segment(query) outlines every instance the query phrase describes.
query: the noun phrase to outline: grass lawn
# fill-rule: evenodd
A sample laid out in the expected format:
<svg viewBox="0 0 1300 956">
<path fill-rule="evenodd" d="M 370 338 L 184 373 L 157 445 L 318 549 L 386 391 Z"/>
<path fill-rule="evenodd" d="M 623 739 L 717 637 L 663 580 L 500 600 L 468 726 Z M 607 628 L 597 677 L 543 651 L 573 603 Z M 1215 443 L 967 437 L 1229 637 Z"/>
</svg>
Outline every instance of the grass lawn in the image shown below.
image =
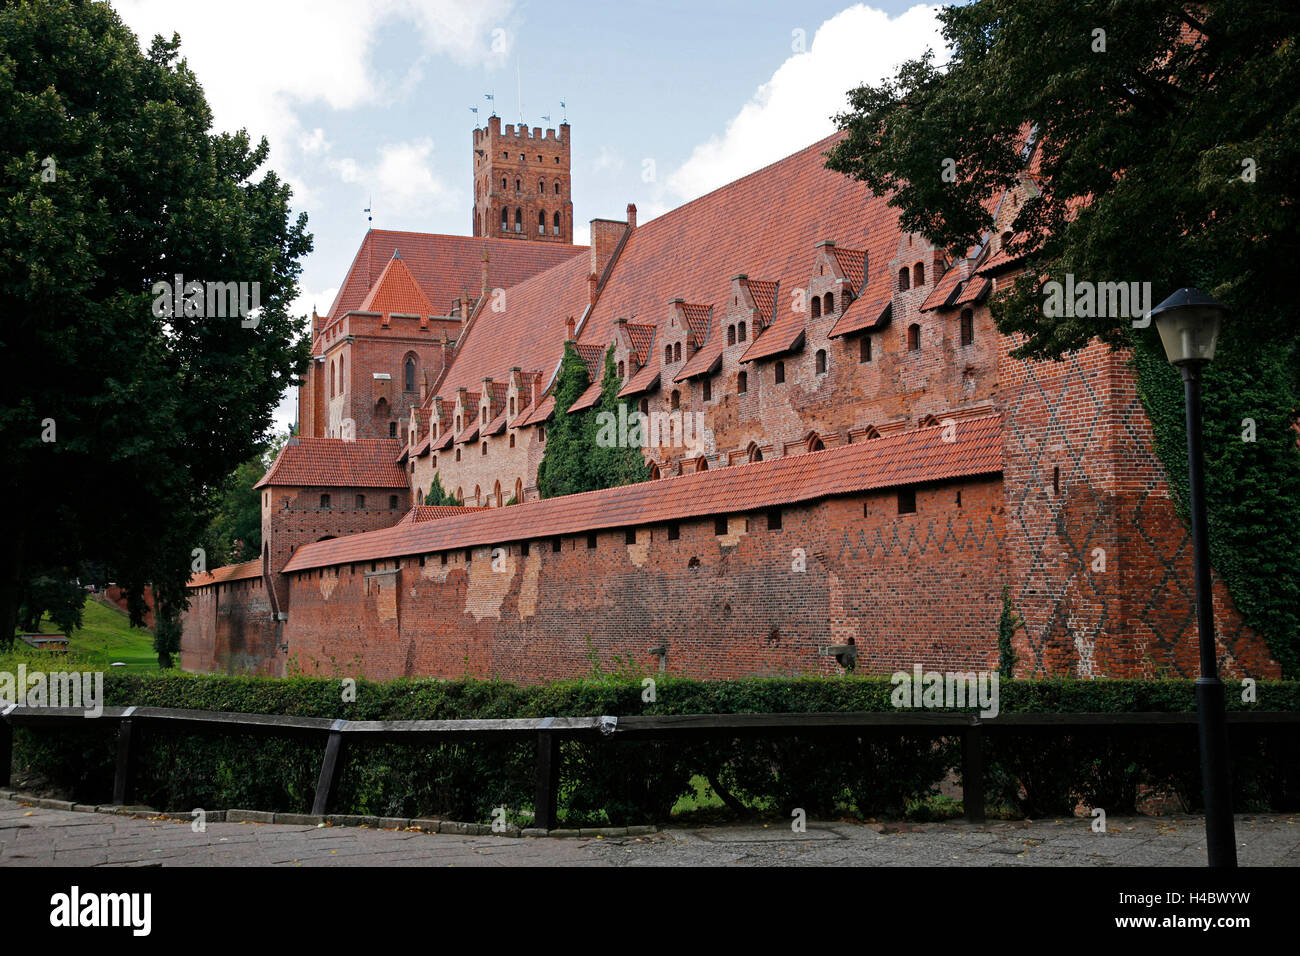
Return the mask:
<svg viewBox="0 0 1300 956">
<path fill-rule="evenodd" d="M 115 672 L 154 672 L 158 670 L 157 655 L 153 647 L 153 634 L 145 629 L 130 627 L 126 616 L 91 599 L 87 599 L 83 615 L 83 627 L 69 634 L 69 653 L 81 661 L 108 669 L 113 662 L 122 662 L 127 666 L 111 669 Z M 49 620 L 43 620 L 40 629 L 42 633 L 55 633 L 57 629 Z M 20 641 L 15 641 L 15 648 L 31 649 Z M 51 658 L 57 659 L 59 655 L 51 654 Z"/>
</svg>

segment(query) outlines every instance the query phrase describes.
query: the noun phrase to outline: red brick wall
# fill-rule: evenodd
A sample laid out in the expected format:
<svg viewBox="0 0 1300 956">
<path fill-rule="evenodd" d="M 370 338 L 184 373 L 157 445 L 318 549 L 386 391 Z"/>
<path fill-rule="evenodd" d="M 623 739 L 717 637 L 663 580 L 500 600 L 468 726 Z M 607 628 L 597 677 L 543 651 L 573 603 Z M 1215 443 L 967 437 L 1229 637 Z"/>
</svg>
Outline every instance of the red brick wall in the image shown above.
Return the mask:
<svg viewBox="0 0 1300 956">
<path fill-rule="evenodd" d="M 573 216 L 571 186 L 571 130 L 566 122 L 558 130 L 510 125 L 502 126 L 500 117 L 491 116 L 484 127 L 473 131 L 475 203 L 472 218 L 472 235 L 571 244 L 573 240 Z M 508 209 L 509 230 L 501 231 L 501 208 Z M 522 231 L 514 232 L 516 209 L 522 209 Z M 538 212 L 545 212 L 545 233 L 538 232 Z M 553 217 L 557 211 L 561 215 L 559 235 L 553 232 Z M 539 179 L 544 186 L 539 193 Z"/>
<path fill-rule="evenodd" d="M 180 665 L 183 670 L 205 673 L 254 674 L 269 676 L 285 676 L 285 656 L 280 648 L 281 629 L 274 618 L 263 579 L 255 578 L 246 580 L 195 588 L 190 591 L 190 609 L 183 615 Z"/>
<path fill-rule="evenodd" d="M 585 536 L 563 538 L 561 553 L 553 553 L 550 540 L 533 541 L 527 558 L 512 544 L 500 571 L 493 570 L 491 548 L 476 548 L 468 564 L 462 551 L 427 556 L 422 568 L 417 557 L 292 575 L 292 612 L 286 632 L 289 656 L 309 673 L 365 674 L 376 679 L 418 674 L 455 678 L 467 674 L 532 682 L 591 673 L 593 652 L 607 671 L 623 661 L 653 672 L 658 664 L 648 649 L 666 642 L 668 671 L 711 679 L 759 674 L 835 673 L 838 665 L 818 650 L 855 638 L 864 672 L 888 672 L 917 663 L 930 667 L 980 669 L 996 664 L 996 625 L 1000 605 L 1002 517 L 1000 482 L 993 478 L 921 489 L 916 514 L 898 515 L 895 493 L 858 496 L 784 509 L 781 530 L 768 530 L 765 513 L 730 516 L 728 536 L 717 537 L 713 520 L 681 523 L 679 540 L 669 540 L 667 525 L 641 527 L 632 546 L 622 530 L 599 532 L 596 549 L 588 549 Z M 802 548 L 805 571 L 794 571 Z"/>
</svg>

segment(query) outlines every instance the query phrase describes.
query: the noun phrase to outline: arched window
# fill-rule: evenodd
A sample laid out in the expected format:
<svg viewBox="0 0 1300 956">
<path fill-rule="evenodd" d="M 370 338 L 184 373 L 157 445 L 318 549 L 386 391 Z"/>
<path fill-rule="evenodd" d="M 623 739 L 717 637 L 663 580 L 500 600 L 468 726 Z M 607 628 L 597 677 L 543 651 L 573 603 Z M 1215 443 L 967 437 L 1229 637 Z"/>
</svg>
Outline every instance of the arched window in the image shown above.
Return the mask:
<svg viewBox="0 0 1300 956">
<path fill-rule="evenodd" d="M 973 311 L 970 309 L 966 309 L 961 312 L 960 319 L 960 340 L 962 346 L 967 346 L 973 344 L 974 333 L 973 326 Z"/>
<path fill-rule="evenodd" d="M 916 263 L 913 270 L 913 287 L 920 287 L 924 285 L 925 281 L 925 271 L 923 263 Z"/>
<path fill-rule="evenodd" d="M 827 315 L 833 313 L 834 309 L 834 298 L 833 293 L 829 292 L 825 294 L 824 301 L 824 311 Z"/>
<path fill-rule="evenodd" d="M 456 492 L 456 500 L 461 503 L 465 502 L 463 488 L 458 486 Z"/>
<path fill-rule="evenodd" d="M 865 440 L 869 441 L 881 438 L 880 431 L 874 426 L 868 426 L 864 436 Z"/>
<path fill-rule="evenodd" d="M 917 427 L 920 428 L 926 428 L 937 427 L 940 423 L 938 419 L 933 415 L 927 414 L 920 420 Z"/>
<path fill-rule="evenodd" d="M 516 398 L 512 395 L 509 400 L 509 416 L 514 417 L 516 413 Z"/>
<path fill-rule="evenodd" d="M 415 358 L 412 356 L 407 356 L 404 366 L 404 391 L 411 392 L 415 390 L 416 370 Z"/>
<path fill-rule="evenodd" d="M 681 342 L 676 342 L 673 347 L 674 351 L 674 361 L 681 361 Z"/>
<path fill-rule="evenodd" d="M 538 186 L 538 190 L 539 194 L 544 194 L 545 190 L 544 180 L 539 180 Z"/>
<path fill-rule="evenodd" d="M 696 461 L 695 472 L 703 472 L 708 470 L 708 461 L 706 457 L 702 455 Z"/>
<path fill-rule="evenodd" d="M 727 345 L 734 345 L 736 341 L 736 330 L 734 325 L 728 326 L 727 339 Z"/>
<path fill-rule="evenodd" d="M 915 323 L 909 326 L 907 334 L 908 348 L 913 351 L 921 349 L 920 334 L 920 325 Z"/>
<path fill-rule="evenodd" d="M 424 497 L 422 489 L 417 490 L 417 505 L 422 506 Z"/>
<path fill-rule="evenodd" d="M 824 374 L 827 369 L 827 358 L 825 350 L 818 350 L 815 357 L 815 364 L 816 374 Z"/>
<path fill-rule="evenodd" d="M 481 490 L 480 486 L 476 484 L 474 492 L 474 500 L 476 506 L 481 504 Z"/>
<path fill-rule="evenodd" d="M 561 219 L 560 214 L 558 211 L 553 214 L 553 235 L 560 235 L 561 225 Z M 557 187 L 557 194 L 558 192 L 558 185 Z"/>
<path fill-rule="evenodd" d="M 455 451 L 455 461 L 460 463 L 461 459 L 462 451 L 460 447 L 457 447 Z"/>
<path fill-rule="evenodd" d="M 516 435 L 512 432 L 509 436 L 509 447 L 514 449 L 516 442 Z"/>
<path fill-rule="evenodd" d="M 515 489 L 514 500 L 518 503 L 522 503 L 522 482 L 520 478 L 517 478 L 515 484 Z"/>
<path fill-rule="evenodd" d="M 622 379 L 625 377 L 625 365 L 623 360 L 620 360 L 617 365 L 617 373 L 619 378 Z"/>
<path fill-rule="evenodd" d="M 503 503 L 500 481 L 499 480 L 494 483 L 494 491 L 495 507 L 501 507 Z"/>
<path fill-rule="evenodd" d="M 545 235 L 546 219 L 546 215 L 544 211 L 539 211 L 538 218 L 539 230 L 539 234 Z"/>
<path fill-rule="evenodd" d="M 560 184 L 558 181 L 554 183 L 554 194 L 558 196 L 560 193 Z"/>
<path fill-rule="evenodd" d="M 747 335 L 746 330 L 746 325 L 743 321 L 737 324 L 737 340 L 742 342 L 746 340 Z"/>
<path fill-rule="evenodd" d="M 811 300 L 811 314 L 813 318 L 817 318 L 821 316 L 821 299 L 817 296 L 813 296 Z"/>
<path fill-rule="evenodd" d="M 781 384 L 785 382 L 785 368 L 784 361 L 777 361 L 774 366 L 774 378 L 775 384 Z"/>
<path fill-rule="evenodd" d="M 331 360 L 330 367 L 330 383 L 329 394 L 331 398 L 335 396 L 336 382 L 336 363 Z"/>
<path fill-rule="evenodd" d="M 653 480 L 660 478 L 661 474 L 657 463 L 651 462 L 649 468 L 650 478 Z"/>
<path fill-rule="evenodd" d="M 824 450 L 825 446 L 822 440 L 816 433 L 811 433 L 807 439 L 807 448 L 809 452 L 814 452 Z"/>
<path fill-rule="evenodd" d="M 515 226 L 514 231 L 517 233 L 522 232 L 522 209 L 517 207 L 515 213 Z"/>
<path fill-rule="evenodd" d="M 501 183 L 501 187 L 503 190 L 507 188 L 507 181 L 506 177 L 502 177 Z"/>
<path fill-rule="evenodd" d="M 670 364 L 672 361 L 672 348 L 671 344 L 665 344 L 664 364 Z"/>
<path fill-rule="evenodd" d="M 738 373 L 737 382 L 737 394 L 743 394 L 747 392 L 747 373 L 743 371 Z"/>
<path fill-rule="evenodd" d="M 515 191 L 517 192 L 521 191 L 521 181 L 517 178 L 515 185 Z"/>
<path fill-rule="evenodd" d="M 909 289 L 910 285 L 910 277 L 908 267 L 903 267 L 899 270 L 898 279 L 898 291 L 905 291 Z"/>
<path fill-rule="evenodd" d="M 756 443 L 751 443 L 748 450 L 747 455 L 750 462 L 760 462 L 764 459 L 761 450 Z"/>
<path fill-rule="evenodd" d="M 670 395 L 670 406 L 671 410 L 677 410 L 680 406 L 680 394 L 678 390 L 673 390 Z"/>
<path fill-rule="evenodd" d="M 504 206 L 501 211 L 501 227 L 502 231 L 506 231 L 508 228 L 508 209 Z"/>
<path fill-rule="evenodd" d="M 481 442 L 481 456 L 486 456 L 487 454 L 488 446 L 486 441 Z"/>
</svg>

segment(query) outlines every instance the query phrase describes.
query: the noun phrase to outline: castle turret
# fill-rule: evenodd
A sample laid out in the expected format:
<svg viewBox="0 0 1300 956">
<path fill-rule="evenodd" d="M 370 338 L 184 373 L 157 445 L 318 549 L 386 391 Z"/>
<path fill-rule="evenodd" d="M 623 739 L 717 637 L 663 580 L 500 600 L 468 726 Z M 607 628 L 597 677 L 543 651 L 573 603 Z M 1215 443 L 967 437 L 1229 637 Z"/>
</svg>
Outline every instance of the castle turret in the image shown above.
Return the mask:
<svg viewBox="0 0 1300 956">
<path fill-rule="evenodd" d="M 484 127 L 473 130 L 475 200 L 473 212 L 472 234 L 477 237 L 511 238 L 569 244 L 573 242 L 573 219 L 571 186 L 570 125 L 563 122 L 557 130 L 508 125 L 502 127 L 500 116 L 491 116 Z"/>
</svg>

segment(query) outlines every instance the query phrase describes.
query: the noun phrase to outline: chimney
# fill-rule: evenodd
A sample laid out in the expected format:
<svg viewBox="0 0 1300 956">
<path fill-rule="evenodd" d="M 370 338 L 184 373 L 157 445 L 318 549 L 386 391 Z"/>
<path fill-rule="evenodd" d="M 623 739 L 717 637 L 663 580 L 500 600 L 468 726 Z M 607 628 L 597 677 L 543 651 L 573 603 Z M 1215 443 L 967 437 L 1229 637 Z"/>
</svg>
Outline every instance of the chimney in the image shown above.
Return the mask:
<svg viewBox="0 0 1300 956">
<path fill-rule="evenodd" d="M 572 316 L 568 316 L 566 324 L 566 341 L 576 341 L 576 329 L 574 320 Z M 594 290 L 594 276 L 591 276 L 593 287 Z"/>
<path fill-rule="evenodd" d="M 637 208 L 634 203 L 628 203 L 626 214 L 627 224 L 629 229 L 635 229 L 637 224 L 636 218 Z"/>
<path fill-rule="evenodd" d="M 620 240 L 628 228 L 628 223 L 604 219 L 592 219 L 590 223 L 590 249 L 591 271 L 599 279 L 603 274 Z"/>
<path fill-rule="evenodd" d="M 481 273 L 481 294 L 486 295 L 489 289 L 489 254 L 485 247 L 482 254 Z"/>
</svg>

